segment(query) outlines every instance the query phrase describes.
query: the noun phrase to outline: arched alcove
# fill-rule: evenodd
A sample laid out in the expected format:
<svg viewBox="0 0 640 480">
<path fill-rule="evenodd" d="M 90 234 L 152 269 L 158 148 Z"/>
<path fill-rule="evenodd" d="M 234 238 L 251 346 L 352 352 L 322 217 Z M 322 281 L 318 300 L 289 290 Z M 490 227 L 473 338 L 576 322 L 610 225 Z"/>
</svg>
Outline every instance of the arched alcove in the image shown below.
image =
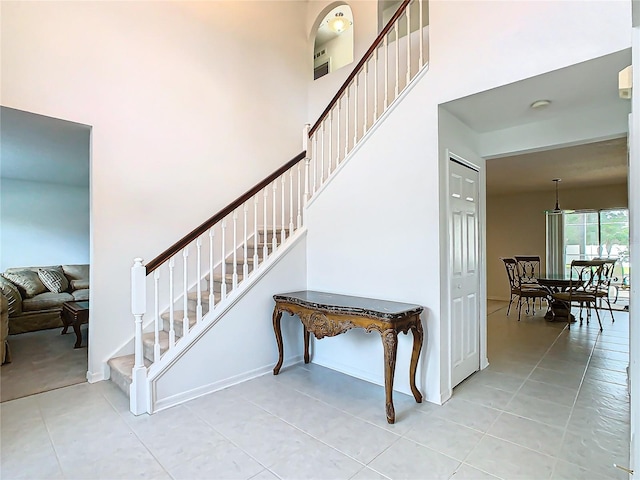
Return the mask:
<svg viewBox="0 0 640 480">
<path fill-rule="evenodd" d="M 349 5 L 343 4 L 333 8 L 328 12 L 324 12 L 316 30 L 314 44 L 314 80 L 339 69 L 353 62 L 354 36 L 353 14 Z"/>
</svg>

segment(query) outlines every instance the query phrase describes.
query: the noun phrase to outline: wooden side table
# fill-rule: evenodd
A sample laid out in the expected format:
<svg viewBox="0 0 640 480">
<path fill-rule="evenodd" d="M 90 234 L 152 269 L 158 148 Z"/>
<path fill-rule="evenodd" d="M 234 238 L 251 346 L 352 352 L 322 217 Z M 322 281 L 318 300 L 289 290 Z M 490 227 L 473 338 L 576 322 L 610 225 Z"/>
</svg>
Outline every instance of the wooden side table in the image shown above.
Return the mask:
<svg viewBox="0 0 640 480">
<path fill-rule="evenodd" d="M 73 348 L 81 348 L 82 339 L 82 335 L 80 327 L 83 324 L 88 323 L 89 319 L 89 301 L 80 301 L 78 302 L 64 302 L 62 309 L 62 315 L 61 315 L 64 327 L 61 334 L 66 334 L 69 326 L 72 325 L 76 338 L 76 342 Z"/>
<path fill-rule="evenodd" d="M 422 396 L 415 383 L 417 364 L 423 340 L 423 332 L 420 317 L 423 307 L 416 305 L 313 291 L 300 291 L 290 293 L 278 294 L 273 297 L 276 303 L 273 314 L 273 325 L 279 352 L 279 358 L 274 370 L 274 375 L 278 374 L 283 362 L 283 346 L 280 321 L 283 312 L 299 316 L 304 326 L 304 361 L 309 364 L 309 334 L 313 333 L 317 339 L 334 336 L 345 332 L 353 328 L 362 328 L 368 333 L 374 330 L 379 331 L 383 343 L 386 403 L 386 415 L 388 423 L 393 424 L 395 420 L 395 413 L 392 396 L 397 350 L 397 332 L 407 333 L 411 330 L 414 338 L 410 367 L 410 386 L 416 402 L 422 403 Z"/>
</svg>

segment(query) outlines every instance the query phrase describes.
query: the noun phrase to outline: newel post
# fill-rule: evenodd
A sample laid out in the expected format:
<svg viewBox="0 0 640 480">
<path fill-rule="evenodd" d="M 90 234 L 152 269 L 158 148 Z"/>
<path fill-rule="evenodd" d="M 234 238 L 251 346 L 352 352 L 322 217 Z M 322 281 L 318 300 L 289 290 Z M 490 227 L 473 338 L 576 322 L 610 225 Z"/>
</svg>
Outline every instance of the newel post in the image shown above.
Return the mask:
<svg viewBox="0 0 640 480">
<path fill-rule="evenodd" d="M 131 412 L 137 415 L 147 412 L 147 372 L 144 365 L 142 336 L 143 330 L 142 325 L 143 317 L 146 312 L 146 268 L 143 264 L 143 258 L 136 258 L 131 269 L 131 306 L 135 321 L 134 355 L 135 353 L 134 366 L 132 372 L 132 383 L 130 387 L 130 408 Z"/>
<path fill-rule="evenodd" d="M 304 189 L 304 205 L 306 206 L 310 197 L 309 190 L 309 170 L 311 159 L 311 141 L 309 136 L 310 128 L 310 124 L 305 124 L 303 131 L 303 149 L 306 153 L 305 156 L 305 166 Z"/>
</svg>

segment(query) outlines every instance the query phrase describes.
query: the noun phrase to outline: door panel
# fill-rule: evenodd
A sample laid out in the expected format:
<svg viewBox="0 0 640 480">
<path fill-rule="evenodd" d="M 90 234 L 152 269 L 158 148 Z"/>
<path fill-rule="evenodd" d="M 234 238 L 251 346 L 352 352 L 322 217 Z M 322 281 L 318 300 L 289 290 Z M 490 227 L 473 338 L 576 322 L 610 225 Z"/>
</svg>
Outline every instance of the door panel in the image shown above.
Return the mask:
<svg viewBox="0 0 640 480">
<path fill-rule="evenodd" d="M 478 172 L 451 159 L 449 165 L 449 200 L 448 204 L 450 261 L 451 337 L 450 346 L 451 350 L 452 388 L 480 368 L 479 341 L 479 315 L 478 294 L 479 286 L 478 263 Z"/>
</svg>

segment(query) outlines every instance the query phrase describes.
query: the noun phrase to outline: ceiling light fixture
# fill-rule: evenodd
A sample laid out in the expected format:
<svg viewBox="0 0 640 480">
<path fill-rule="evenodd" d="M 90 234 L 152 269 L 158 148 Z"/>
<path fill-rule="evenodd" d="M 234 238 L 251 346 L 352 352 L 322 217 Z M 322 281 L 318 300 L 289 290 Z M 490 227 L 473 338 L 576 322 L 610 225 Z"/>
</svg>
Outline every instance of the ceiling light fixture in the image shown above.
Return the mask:
<svg viewBox="0 0 640 480">
<path fill-rule="evenodd" d="M 536 100 L 538 101 L 534 101 L 530 106 L 530 108 L 535 109 L 537 109 L 545 107 L 551 104 L 551 101 L 549 100 Z"/>
<path fill-rule="evenodd" d="M 342 12 L 337 12 L 334 18 L 330 18 L 327 22 L 328 28 L 338 34 L 342 33 L 348 29 L 352 24 L 352 22 L 346 18 Z"/>
</svg>

